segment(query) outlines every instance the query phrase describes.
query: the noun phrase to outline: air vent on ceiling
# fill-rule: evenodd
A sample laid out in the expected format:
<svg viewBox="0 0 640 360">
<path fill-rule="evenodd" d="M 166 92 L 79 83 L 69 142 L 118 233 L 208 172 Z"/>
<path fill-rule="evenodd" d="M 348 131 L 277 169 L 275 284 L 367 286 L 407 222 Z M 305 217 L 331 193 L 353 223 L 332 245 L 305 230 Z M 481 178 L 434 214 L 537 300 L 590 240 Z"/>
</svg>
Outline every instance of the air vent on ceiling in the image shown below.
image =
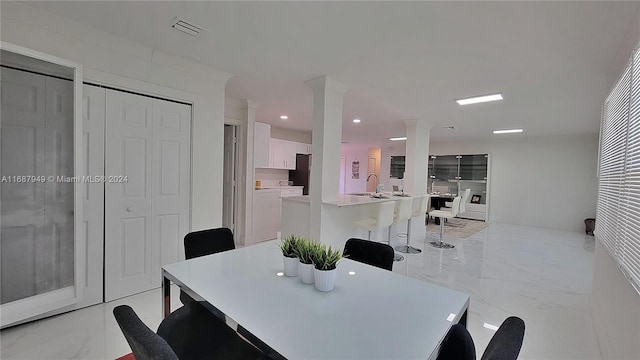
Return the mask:
<svg viewBox="0 0 640 360">
<path fill-rule="evenodd" d="M 173 22 L 172 24 L 172 28 L 187 34 L 195 37 L 196 36 L 203 31 L 204 31 L 204 29 L 198 26 L 188 22 L 178 17 L 176 17 Z"/>
<path fill-rule="evenodd" d="M 447 126 L 445 127 L 442 128 L 450 131 L 454 131 L 456 130 L 455 126 Z"/>
</svg>

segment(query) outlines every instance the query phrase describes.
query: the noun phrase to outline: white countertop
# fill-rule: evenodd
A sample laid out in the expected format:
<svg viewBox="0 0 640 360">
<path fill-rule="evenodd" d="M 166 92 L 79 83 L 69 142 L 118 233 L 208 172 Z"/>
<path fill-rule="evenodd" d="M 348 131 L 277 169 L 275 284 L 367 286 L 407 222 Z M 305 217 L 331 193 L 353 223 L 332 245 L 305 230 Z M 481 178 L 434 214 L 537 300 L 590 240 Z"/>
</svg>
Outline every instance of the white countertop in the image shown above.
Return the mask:
<svg viewBox="0 0 640 360">
<path fill-rule="evenodd" d="M 266 185 L 268 186 L 262 186 L 258 188 L 255 188 L 255 190 L 262 190 L 281 189 L 292 189 L 303 188 L 303 186 L 291 186 L 283 185 L 285 186 L 280 186 L 274 185 L 276 186 L 272 186 Z"/>
<path fill-rule="evenodd" d="M 435 358 L 441 341 L 453 323 L 457 323 L 469 305 L 469 295 L 424 281 L 415 279 L 344 258 L 338 265 L 334 291 L 324 293 L 315 290 L 314 285 L 304 285 L 298 277 L 276 276 L 283 268 L 282 256 L 276 242 L 269 242 L 163 266 L 166 276 L 187 291 L 200 296 L 284 357 L 290 359 L 418 359 Z M 395 304 L 402 311 L 392 311 Z"/>
<path fill-rule="evenodd" d="M 368 196 L 348 195 L 339 195 L 338 199 L 326 201 L 322 203 L 339 206 L 337 207 L 356 205 L 361 205 L 372 204 L 389 201 L 394 201 L 403 198 L 399 196 L 393 196 L 389 193 L 390 194 L 385 193 L 383 198 L 376 198 Z"/>
</svg>

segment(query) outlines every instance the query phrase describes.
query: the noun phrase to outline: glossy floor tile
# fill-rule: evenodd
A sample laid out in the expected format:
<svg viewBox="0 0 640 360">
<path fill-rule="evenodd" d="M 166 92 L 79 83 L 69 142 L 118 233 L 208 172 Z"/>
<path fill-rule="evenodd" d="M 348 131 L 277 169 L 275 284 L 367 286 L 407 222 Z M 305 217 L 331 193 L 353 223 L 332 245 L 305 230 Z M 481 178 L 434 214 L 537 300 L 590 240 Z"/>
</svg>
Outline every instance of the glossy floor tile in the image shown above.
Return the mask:
<svg viewBox="0 0 640 360">
<path fill-rule="evenodd" d="M 484 326 L 499 325 L 508 316 L 515 315 L 524 319 L 526 326 L 525 338 L 520 359 L 599 359 L 600 355 L 587 305 L 591 287 L 594 239 L 581 234 L 555 230 L 502 224 L 490 224 L 487 228 L 465 240 L 446 239 L 457 247 L 450 250 L 441 250 L 426 245 L 424 240 L 412 239 L 412 245 L 424 250 L 420 255 L 405 255 L 405 260 L 394 264 L 395 272 L 465 292 L 471 295 L 468 327 L 475 341 L 479 359 L 494 331 Z M 129 304 L 152 329 L 156 329 L 161 320 L 160 291 L 154 290 L 122 299 L 0 331 L 0 359 L 114 359 L 130 351 L 112 315 L 112 308 L 120 304 Z M 402 312 L 402 304 L 391 304 L 391 309 Z M 178 293 L 173 289 L 173 305 L 177 306 Z M 399 244 L 406 239 L 395 239 L 393 245 Z M 398 346 L 402 346 L 402 341 L 398 338 Z M 425 298 L 425 307 L 430 305 Z"/>
</svg>

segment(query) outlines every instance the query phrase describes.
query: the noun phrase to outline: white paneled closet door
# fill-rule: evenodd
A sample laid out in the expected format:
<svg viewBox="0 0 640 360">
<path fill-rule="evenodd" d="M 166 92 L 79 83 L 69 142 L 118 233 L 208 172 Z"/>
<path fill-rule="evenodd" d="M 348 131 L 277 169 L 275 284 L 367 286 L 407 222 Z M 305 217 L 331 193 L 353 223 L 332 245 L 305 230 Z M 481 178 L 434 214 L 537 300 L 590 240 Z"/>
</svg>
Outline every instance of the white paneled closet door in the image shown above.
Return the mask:
<svg viewBox="0 0 640 360">
<path fill-rule="evenodd" d="M 182 239 L 188 230 L 189 209 L 190 149 L 190 128 L 191 110 L 190 106 L 107 89 L 106 104 L 106 137 L 105 236 L 105 300 L 109 301 L 160 286 L 160 265 L 177 261 L 182 257 Z"/>
<path fill-rule="evenodd" d="M 9 325 L 78 302 L 81 297 L 77 288 L 76 265 L 77 244 L 74 235 L 74 184 L 57 178 L 74 176 L 74 82 L 69 80 L 3 67 L 1 71 L 1 173 L 3 180 L 0 189 L 1 224 L 0 228 L 1 279 L 0 298 L 1 326 Z"/>
</svg>

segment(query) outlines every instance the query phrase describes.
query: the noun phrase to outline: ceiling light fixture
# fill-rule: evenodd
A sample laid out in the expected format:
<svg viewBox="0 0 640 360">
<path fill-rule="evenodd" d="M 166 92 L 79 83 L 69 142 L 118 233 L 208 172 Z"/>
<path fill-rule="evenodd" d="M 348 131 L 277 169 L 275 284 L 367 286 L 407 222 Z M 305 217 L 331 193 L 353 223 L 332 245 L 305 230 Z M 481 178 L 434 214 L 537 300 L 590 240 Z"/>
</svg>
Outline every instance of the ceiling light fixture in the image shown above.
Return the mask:
<svg viewBox="0 0 640 360">
<path fill-rule="evenodd" d="M 282 115 L 281 114 L 280 119 L 285 120 L 289 119 L 288 118 L 288 116 L 286 115 Z"/>
<path fill-rule="evenodd" d="M 188 22 L 178 17 L 175 17 L 171 27 L 177 30 L 187 34 L 195 37 L 196 36 L 203 31 L 204 31 L 204 29 L 198 26 Z"/>
<path fill-rule="evenodd" d="M 506 130 L 494 130 L 493 133 L 496 134 L 516 133 L 522 133 L 523 131 L 523 129 L 510 129 Z"/>
<path fill-rule="evenodd" d="M 362 121 L 359 119 L 353 119 L 353 123 L 359 123 Z"/>
<path fill-rule="evenodd" d="M 499 94 L 495 94 L 475 97 L 468 98 L 456 100 L 456 102 L 460 105 L 466 105 L 487 102 L 501 100 L 503 100 L 502 94 L 498 93 Z"/>
<path fill-rule="evenodd" d="M 407 140 L 407 137 L 392 137 L 394 138 L 389 138 L 390 141 L 398 141 Z"/>
</svg>

